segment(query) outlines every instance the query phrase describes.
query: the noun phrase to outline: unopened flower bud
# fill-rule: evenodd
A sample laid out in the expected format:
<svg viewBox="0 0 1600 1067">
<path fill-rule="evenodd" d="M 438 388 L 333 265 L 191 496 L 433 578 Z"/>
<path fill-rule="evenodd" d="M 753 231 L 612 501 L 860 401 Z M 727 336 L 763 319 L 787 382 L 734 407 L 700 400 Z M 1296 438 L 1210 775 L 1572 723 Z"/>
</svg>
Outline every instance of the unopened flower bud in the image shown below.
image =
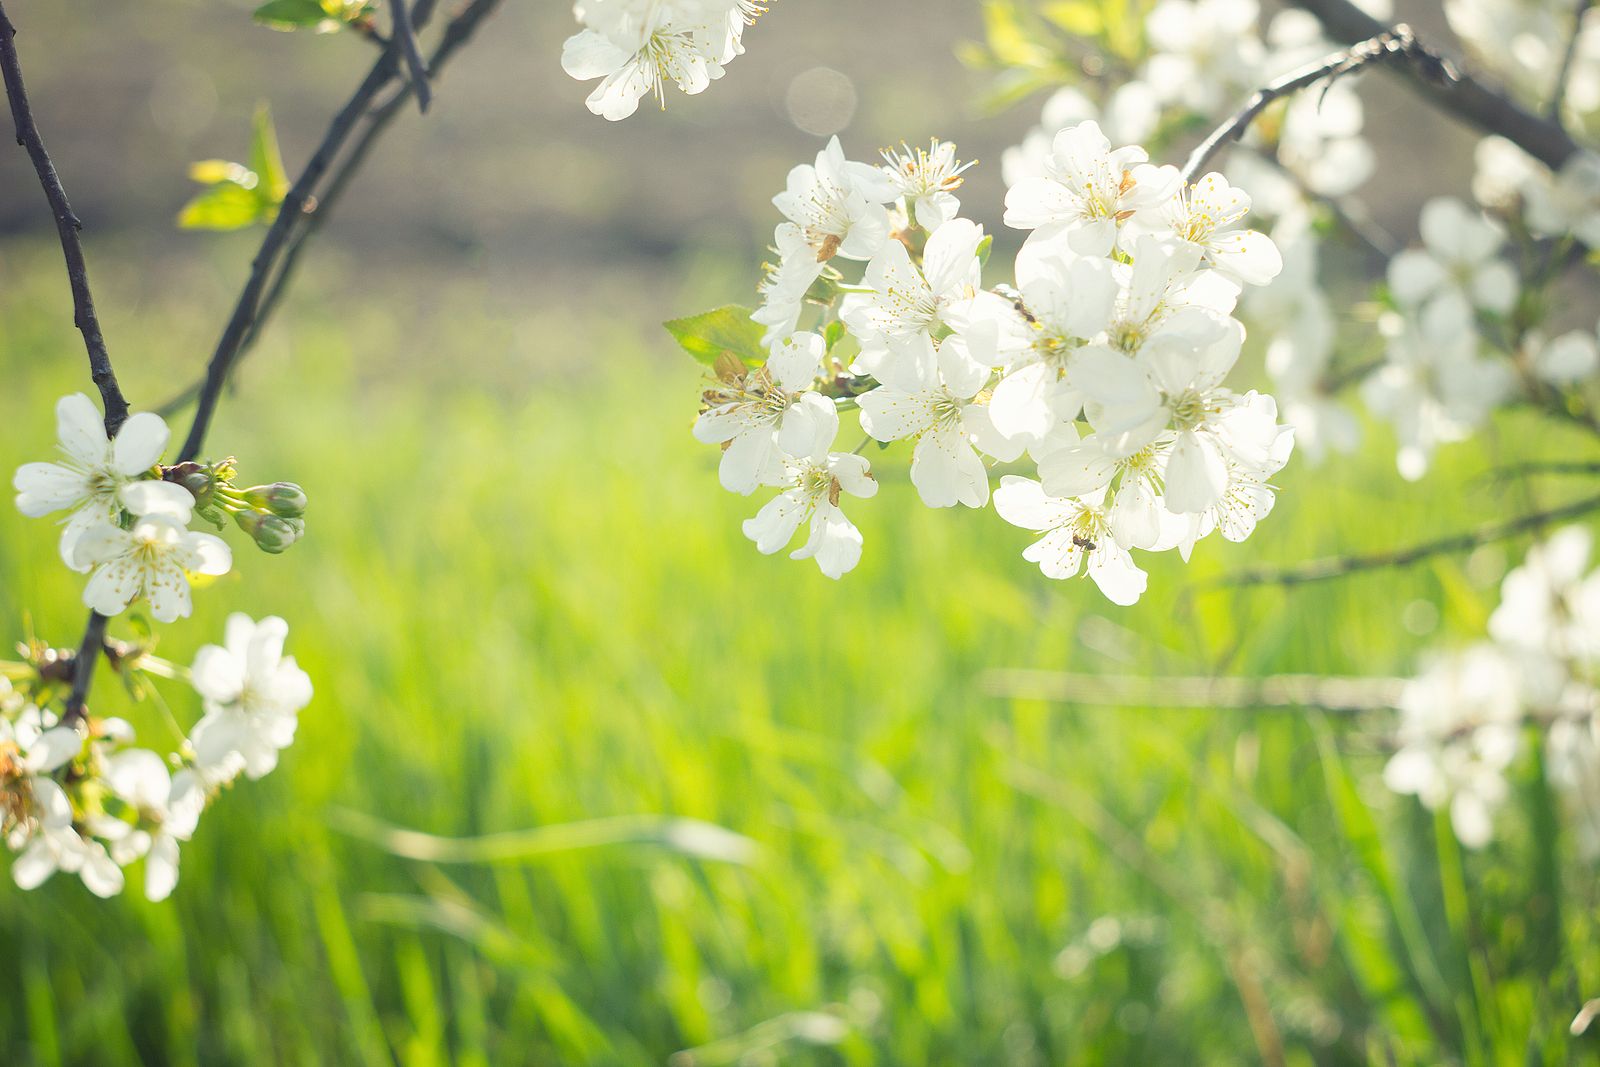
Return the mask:
<svg viewBox="0 0 1600 1067">
<path fill-rule="evenodd" d="M 299 485 L 291 482 L 279 482 L 268 485 L 256 486 L 245 490 L 243 495 L 246 502 L 259 510 L 267 511 L 282 518 L 297 519 L 303 515 L 308 503 L 307 495 Z"/>
<path fill-rule="evenodd" d="M 237 525 L 248 534 L 261 550 L 275 555 L 286 550 L 304 535 L 304 521 L 296 518 L 285 518 L 268 512 L 254 511 L 241 511 L 234 514 Z"/>
<path fill-rule="evenodd" d="M 193 495 L 199 507 L 204 508 L 209 504 L 215 488 L 216 482 L 212 471 L 207 467 L 191 461 L 166 468 L 163 479 L 181 485 Z"/>
</svg>

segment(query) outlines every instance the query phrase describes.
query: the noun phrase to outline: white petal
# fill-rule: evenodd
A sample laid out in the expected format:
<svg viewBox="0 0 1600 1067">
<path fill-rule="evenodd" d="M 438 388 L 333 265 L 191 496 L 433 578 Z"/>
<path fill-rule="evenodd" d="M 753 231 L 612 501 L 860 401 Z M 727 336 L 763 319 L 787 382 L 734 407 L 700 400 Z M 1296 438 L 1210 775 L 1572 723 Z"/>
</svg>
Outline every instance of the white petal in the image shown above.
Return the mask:
<svg viewBox="0 0 1600 1067">
<path fill-rule="evenodd" d="M 21 854 L 13 860 L 11 872 L 15 883 L 21 890 L 34 890 L 56 872 L 57 866 L 56 854 L 42 836 L 35 836 Z"/>
<path fill-rule="evenodd" d="M 171 835 L 161 834 L 154 839 L 146 861 L 145 894 L 150 901 L 166 900 L 176 886 L 178 879 L 179 851 L 177 842 Z"/>
<path fill-rule="evenodd" d="M 23 515 L 33 518 L 73 506 L 90 496 L 88 479 L 83 473 L 66 466 L 54 463 L 28 463 L 18 468 L 13 480 L 13 487 L 17 490 L 16 505 Z"/>
<path fill-rule="evenodd" d="M 113 465 L 118 472 L 130 478 L 146 472 L 160 461 L 170 438 L 170 431 L 165 422 L 159 415 L 147 411 L 131 415 L 120 427 L 113 445 Z"/>
<path fill-rule="evenodd" d="M 122 504 L 131 514 L 138 516 L 161 515 L 185 524 L 189 523 L 196 500 L 187 488 L 164 480 L 144 479 L 124 484 L 117 494 Z"/>
<path fill-rule="evenodd" d="M 109 459 L 110 443 L 105 432 L 103 418 L 95 404 L 85 394 L 73 394 L 59 399 L 56 407 L 58 439 L 64 451 L 81 465 L 92 468 L 104 466 Z"/>
</svg>

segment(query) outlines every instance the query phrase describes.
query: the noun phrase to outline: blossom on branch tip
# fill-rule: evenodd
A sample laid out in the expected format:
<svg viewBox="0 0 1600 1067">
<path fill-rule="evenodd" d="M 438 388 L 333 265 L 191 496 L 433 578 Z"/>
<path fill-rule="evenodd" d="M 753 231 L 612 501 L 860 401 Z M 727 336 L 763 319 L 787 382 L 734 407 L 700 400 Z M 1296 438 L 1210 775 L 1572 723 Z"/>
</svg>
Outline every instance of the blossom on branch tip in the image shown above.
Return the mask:
<svg viewBox="0 0 1600 1067">
<path fill-rule="evenodd" d="M 134 599 L 147 599 L 154 619 L 165 623 L 190 614 L 193 607 L 189 584 L 190 575 L 223 575 L 231 568 L 231 551 L 225 542 L 213 535 L 186 529 L 193 498 L 182 487 L 160 482 L 141 482 L 128 487 L 123 499 L 136 518 L 128 530 L 104 520 L 86 530 L 75 546 L 75 559 L 83 568 L 93 570 L 83 592 L 84 605 L 105 616 L 119 615 Z M 176 499 L 176 493 L 189 498 L 188 508 Z"/>
</svg>

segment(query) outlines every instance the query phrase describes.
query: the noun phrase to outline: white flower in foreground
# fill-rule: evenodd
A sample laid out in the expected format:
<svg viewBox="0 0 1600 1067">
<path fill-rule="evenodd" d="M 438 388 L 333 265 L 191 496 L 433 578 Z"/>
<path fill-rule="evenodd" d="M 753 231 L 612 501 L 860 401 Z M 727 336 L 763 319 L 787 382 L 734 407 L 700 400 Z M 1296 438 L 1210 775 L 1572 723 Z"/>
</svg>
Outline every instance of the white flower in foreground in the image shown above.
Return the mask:
<svg viewBox="0 0 1600 1067">
<path fill-rule="evenodd" d="M 1450 196 L 1431 199 L 1422 209 L 1420 220 L 1423 248 L 1403 251 L 1390 262 L 1387 279 L 1397 301 L 1405 308 L 1419 310 L 1428 333 L 1439 336 L 1452 329 L 1467 330 L 1472 326 L 1474 309 L 1506 315 L 1515 303 L 1519 286 L 1515 270 L 1495 255 L 1504 243 L 1504 231 L 1483 213 Z"/>
<path fill-rule="evenodd" d="M 804 249 L 810 249 L 813 281 L 825 263 L 836 256 L 864 262 L 877 253 L 889 236 L 889 219 L 884 205 L 898 195 L 888 177 L 877 167 L 846 159 L 839 139 L 835 135 L 818 155 L 814 164 L 798 165 L 789 172 L 785 191 L 773 198 L 773 203 L 788 221 L 777 226 L 775 242 L 788 258 L 790 248 L 800 249 L 793 254 L 804 255 Z"/>
<path fill-rule="evenodd" d="M 1203 261 L 1225 276 L 1241 284 L 1264 286 L 1283 270 L 1283 259 L 1271 238 L 1255 230 L 1240 230 L 1235 227 L 1251 210 L 1251 198 L 1244 191 L 1230 185 L 1221 173 L 1211 172 L 1187 188 L 1181 188 L 1169 199 L 1136 215 L 1133 221 L 1138 228 L 1166 232 L 1200 249 Z M 1124 230 L 1124 245 L 1132 231 Z"/>
<path fill-rule="evenodd" d="M 147 599 L 154 619 L 168 623 L 192 613 L 189 575 L 222 575 L 231 568 L 231 550 L 218 536 L 186 529 L 194 500 L 185 489 L 164 482 L 144 481 L 125 486 L 120 499 L 137 518 L 129 530 L 103 521 L 85 531 L 76 545 L 75 560 L 93 571 L 84 589 L 83 603 L 102 615 L 115 616 L 140 597 Z"/>
<path fill-rule="evenodd" d="M 1111 602 L 1126 606 L 1137 602 L 1147 586 L 1147 575 L 1134 564 L 1126 548 L 1119 543 L 1111 527 L 1102 489 L 1080 498 L 1062 498 L 1047 496 L 1039 482 L 1016 476 L 1004 476 L 995 494 L 995 509 L 1009 523 L 1044 536 L 1024 550 L 1023 558 L 1038 564 L 1046 578 L 1064 579 L 1076 576 L 1087 562 L 1088 575 Z"/>
<path fill-rule="evenodd" d="M 580 81 L 602 80 L 585 102 L 591 112 L 614 122 L 632 116 L 644 95 L 653 94 L 665 106 L 663 86 L 670 81 L 686 94 L 697 95 L 724 74 L 722 64 L 738 52 L 738 41 L 726 16 L 714 18 L 694 5 L 675 2 L 626 3 L 606 0 L 580 5 L 579 11 L 588 28 L 564 42 L 562 65 L 568 75 Z"/>
<path fill-rule="evenodd" d="M 206 713 L 191 733 L 190 740 L 198 765 L 208 784 L 220 784 L 241 768 L 250 779 L 258 779 L 275 768 L 280 750 L 292 744 L 300 712 L 314 695 L 310 678 L 283 649 L 289 628 L 282 618 L 268 617 L 257 622 L 238 612 L 227 619 L 223 646 L 207 645 L 198 652 L 192 670 L 192 684 L 205 701 Z"/>
<path fill-rule="evenodd" d="M 887 384 L 903 385 L 928 373 L 936 362 L 952 387 L 971 395 L 989 378 L 989 367 L 973 357 L 963 336 L 947 338 L 935 348 L 935 338 L 944 328 L 962 325 L 981 280 L 980 247 L 984 239 L 982 227 L 966 219 L 956 219 L 943 225 L 928 238 L 920 267 L 913 262 L 906 247 L 899 240 L 890 240 L 868 265 L 862 285 L 871 292 L 850 294 L 842 306 L 841 316 L 863 345 L 862 365 Z"/>
<path fill-rule="evenodd" d="M 955 144 L 934 138 L 928 150 L 903 145 L 901 150 L 886 149 L 881 152 L 887 164 L 883 168 L 898 194 L 904 199 L 908 215 L 930 233 L 958 216 L 961 204 L 954 193 L 963 183 L 962 173 L 975 163 L 957 161 Z"/>
<path fill-rule="evenodd" d="M 838 410 L 830 399 L 808 389 L 818 375 L 825 350 L 825 340 L 813 333 L 799 333 L 775 346 L 765 366 L 736 374 L 729 372 L 703 396 L 708 407 L 696 421 L 692 432 L 698 441 L 725 445 L 718 473 L 725 489 L 747 495 L 753 492 L 782 456 L 812 456 L 824 453 L 837 434 Z"/>
<path fill-rule="evenodd" d="M 1096 122 L 1089 121 L 1057 133 L 1045 166 L 1045 176 L 1025 178 L 1007 192 L 1005 220 L 1007 226 L 1035 231 L 1030 239 L 1046 240 L 1063 233 L 1072 249 L 1083 255 L 1107 256 L 1115 245 L 1118 228 L 1137 210 L 1170 198 L 1182 179 L 1176 168 L 1150 166 L 1145 150 L 1133 145 L 1114 150 Z"/>
<path fill-rule="evenodd" d="M 1492 837 L 1492 814 L 1510 792 L 1504 776 L 1518 749 L 1521 710 L 1518 679 L 1514 666 L 1492 645 L 1484 644 L 1431 661 L 1421 676 L 1407 683 L 1400 698 L 1399 748 L 1384 770 L 1384 781 L 1393 792 L 1415 795 L 1429 809 L 1448 807 L 1456 837 L 1469 848 L 1483 847 Z"/>
<path fill-rule="evenodd" d="M 832 453 L 821 459 L 803 458 L 785 461 L 779 484 L 788 487 L 743 524 L 743 531 L 763 554 L 773 554 L 787 545 L 802 522 L 810 522 L 810 533 L 804 545 L 790 554 L 792 559 L 814 558 L 824 575 L 837 580 L 856 566 L 862 553 L 862 536 L 838 506 L 843 492 L 861 498 L 872 498 L 879 489 L 865 458 L 852 454 Z"/>
<path fill-rule="evenodd" d="M 59 447 L 64 457 L 59 461 L 31 463 L 20 466 L 15 475 L 16 505 L 25 516 L 38 517 L 57 511 L 71 510 L 60 540 L 60 554 L 69 567 L 85 571 L 75 560 L 74 546 L 85 530 L 99 522 L 115 522 L 120 510 L 117 493 L 126 484 L 147 474 L 159 461 L 169 440 L 169 431 L 162 417 L 149 412 L 131 415 L 120 428 L 114 441 L 107 438 L 101 413 L 86 395 L 74 394 L 61 398 L 56 407 Z"/>
<path fill-rule="evenodd" d="M 858 398 L 861 426 L 873 439 L 883 442 L 905 439 L 916 441 L 909 476 L 926 506 L 938 508 L 960 505 L 981 508 L 989 501 L 987 470 L 977 448 L 1006 462 L 1020 456 L 1023 444 L 1010 441 L 997 433 L 986 406 L 975 401 L 981 382 L 967 390 L 957 389 L 940 380 L 936 372 L 929 371 L 918 381 L 906 383 L 907 387 L 883 385 Z"/>
</svg>

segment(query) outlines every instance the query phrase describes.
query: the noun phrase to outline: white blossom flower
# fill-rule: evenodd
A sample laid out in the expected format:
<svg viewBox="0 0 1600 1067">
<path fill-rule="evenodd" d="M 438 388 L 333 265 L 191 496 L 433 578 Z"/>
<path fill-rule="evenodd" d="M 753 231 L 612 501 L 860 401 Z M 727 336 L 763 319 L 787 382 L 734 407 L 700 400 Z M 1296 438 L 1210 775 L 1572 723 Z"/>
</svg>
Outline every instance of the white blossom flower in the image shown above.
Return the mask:
<svg viewBox="0 0 1600 1067">
<path fill-rule="evenodd" d="M 699 416 L 692 431 L 698 441 L 725 445 L 719 469 L 722 485 L 730 491 L 747 495 L 754 491 L 781 456 L 806 457 L 825 452 L 838 432 L 838 415 L 833 401 L 809 389 L 819 372 L 825 349 L 824 339 L 813 333 L 798 333 L 776 346 L 764 367 L 726 376 L 704 394 L 707 410 Z"/>
<path fill-rule="evenodd" d="M 1589 151 L 1579 151 L 1571 157 L 1552 180 L 1535 181 L 1525 188 L 1527 224 L 1536 235 L 1555 238 L 1572 236 L 1592 247 L 1600 245 L 1600 155 Z"/>
<path fill-rule="evenodd" d="M 1008 523 L 1044 536 L 1023 551 L 1023 558 L 1038 564 L 1044 576 L 1056 579 L 1072 578 L 1086 568 L 1089 576 L 1111 602 L 1126 606 L 1137 602 L 1147 586 L 1147 575 L 1135 565 L 1125 546 L 1119 543 L 1111 526 L 1102 489 L 1075 499 L 1048 496 L 1038 481 L 1010 475 L 1003 477 L 995 495 L 995 509 Z"/>
<path fill-rule="evenodd" d="M 55 511 L 70 510 L 59 544 L 62 560 L 76 570 L 87 570 L 77 562 L 74 547 L 84 531 L 99 522 L 115 522 L 120 510 L 118 491 L 133 480 L 146 476 L 159 461 L 170 437 L 168 428 L 160 416 L 148 412 L 132 414 L 119 429 L 115 440 L 108 439 L 101 415 L 92 401 L 82 393 L 63 397 L 56 406 L 59 447 L 63 457 L 59 462 L 27 463 L 17 470 L 14 480 L 17 507 L 25 515 L 36 518 Z"/>
<path fill-rule="evenodd" d="M 994 426 L 1007 438 L 1024 440 L 1031 447 L 1040 447 L 1079 416 L 1084 399 L 1070 382 L 1069 370 L 1075 354 L 1110 326 L 1119 291 L 1110 260 L 1088 257 L 1030 254 L 1026 248 L 1018 257 L 1016 270 L 1022 310 L 1003 305 L 996 310 L 994 361 L 1009 367 L 993 391 L 989 409 Z M 969 337 L 969 349 L 976 347 L 974 339 Z"/>
<path fill-rule="evenodd" d="M 788 221 L 777 226 L 775 241 L 779 248 L 803 256 L 801 249 L 810 249 L 810 262 L 816 271 L 811 280 L 819 275 L 823 265 L 836 256 L 859 261 L 869 260 L 882 248 L 889 235 L 889 218 L 883 205 L 897 198 L 897 190 L 880 168 L 846 159 L 839 138 L 834 136 L 816 158 L 815 163 L 798 165 L 789 172 L 785 191 L 772 198 L 774 204 Z"/>
<path fill-rule="evenodd" d="M 1529 334 L 1525 339 L 1533 372 L 1540 380 L 1558 388 L 1574 385 L 1593 376 L 1600 367 L 1600 344 L 1594 331 L 1574 330 L 1551 339 L 1536 331 Z"/>
<path fill-rule="evenodd" d="M 688 95 L 698 94 L 723 75 L 723 64 L 741 49 L 735 29 L 743 23 L 729 19 L 725 4 L 721 13 L 706 9 L 704 4 L 679 0 L 588 0 L 577 7 L 586 29 L 564 42 L 562 65 L 568 75 L 580 81 L 602 80 L 585 102 L 591 112 L 614 122 L 634 114 L 642 97 L 653 93 L 664 107 L 663 87 L 669 80 Z"/>
<path fill-rule="evenodd" d="M 1505 364 L 1480 356 L 1477 333 L 1460 333 L 1437 338 L 1425 334 L 1426 324 L 1391 315 L 1380 320 L 1380 330 L 1387 336 L 1386 364 L 1362 383 L 1362 395 L 1370 411 L 1392 421 L 1400 444 L 1397 462 L 1402 477 L 1414 481 L 1426 474 L 1433 452 L 1442 444 L 1464 440 L 1510 392 L 1515 382 Z"/>
<path fill-rule="evenodd" d="M 150 901 L 166 900 L 178 882 L 179 843 L 190 839 L 207 800 L 198 775 L 188 768 L 171 775 L 158 754 L 144 749 L 126 749 L 105 760 L 104 779 L 111 791 L 134 811 L 138 819 L 137 827 L 119 819 L 105 819 L 95 824 L 97 834 L 111 841 L 110 855 L 122 867 L 141 857 L 145 859 L 145 894 Z"/>
<path fill-rule="evenodd" d="M 1205 263 L 1241 285 L 1267 285 L 1283 268 L 1283 259 L 1270 237 L 1254 230 L 1240 230 L 1235 227 L 1250 212 L 1251 198 L 1242 190 L 1230 185 L 1221 173 L 1211 172 L 1189 187 L 1180 189 L 1169 199 L 1134 215 L 1134 226 L 1123 230 L 1123 244 L 1132 244 L 1127 238 L 1141 228 L 1167 233 L 1198 248 Z"/>
<path fill-rule="evenodd" d="M 838 506 L 843 492 L 859 498 L 874 497 L 878 488 L 865 458 L 853 454 L 831 453 L 822 458 L 785 459 L 778 484 L 787 488 L 761 508 L 757 515 L 743 523 L 743 531 L 763 554 L 773 554 L 788 545 L 801 524 L 809 521 L 810 532 L 805 544 L 791 554 L 792 559 L 814 558 L 823 574 L 837 580 L 856 566 L 862 553 L 862 536 Z"/>
<path fill-rule="evenodd" d="M 1474 308 L 1504 316 L 1514 306 L 1519 288 L 1515 270 L 1496 255 L 1504 242 L 1504 231 L 1486 216 L 1453 197 L 1439 197 L 1426 202 L 1419 218 L 1424 248 L 1404 250 L 1391 260 L 1388 271 L 1389 286 L 1400 305 L 1427 320 L 1424 330 L 1435 336 L 1472 328 Z"/>
<path fill-rule="evenodd" d="M 4 817 L 7 846 L 17 854 L 12 864 L 13 881 L 23 890 L 35 889 L 59 870 L 78 874 L 87 888 L 101 898 L 113 896 L 122 891 L 123 874 L 100 843 L 82 837 L 75 827 L 73 805 L 66 791 L 51 776 L 83 751 L 83 738 L 72 726 L 52 725 L 37 708 L 26 707 L 15 722 L 0 717 L 0 780 L 8 801 Z"/>
<path fill-rule="evenodd" d="M 1057 133 L 1045 166 L 1045 177 L 1025 178 L 1007 192 L 1005 225 L 1034 231 L 1029 240 L 1064 235 L 1075 253 L 1105 257 L 1115 246 L 1118 228 L 1136 211 L 1170 198 L 1182 179 L 1176 168 L 1152 166 L 1144 149 L 1132 145 L 1114 150 L 1096 122 L 1088 121 Z"/>
<path fill-rule="evenodd" d="M 1145 29 L 1154 52 L 1145 65 L 1143 76 L 1160 99 L 1183 106 L 1202 115 L 1211 116 L 1234 103 L 1245 79 L 1249 79 L 1264 61 L 1264 50 L 1256 30 L 1260 11 L 1253 0 L 1162 0 L 1145 18 Z"/>
<path fill-rule="evenodd" d="M 310 678 L 283 649 L 289 628 L 282 618 L 268 617 L 257 622 L 238 612 L 228 617 L 223 646 L 207 645 L 198 652 L 192 670 L 192 683 L 205 702 L 206 713 L 191 733 L 190 742 L 202 773 L 241 765 L 248 778 L 258 779 L 276 767 L 279 751 L 293 743 L 299 713 L 314 695 Z"/>
<path fill-rule="evenodd" d="M 863 345 L 862 366 L 887 384 L 902 384 L 925 375 L 936 362 L 953 387 L 970 395 L 988 379 L 989 368 L 973 357 L 960 335 L 935 346 L 936 335 L 961 321 L 960 314 L 976 295 L 981 276 L 979 250 L 984 238 L 981 226 L 964 219 L 954 219 L 929 235 L 920 267 L 913 262 L 906 247 L 897 240 L 889 241 L 867 266 L 863 283 L 868 292 L 849 294 L 840 315 Z"/>
<path fill-rule="evenodd" d="M 1023 448 L 1000 435 L 991 421 L 987 406 L 975 401 L 981 383 L 968 390 L 954 388 L 940 379 L 936 371 L 924 370 L 921 377 L 901 385 L 883 385 L 862 395 L 858 400 L 862 428 L 874 439 L 883 442 L 907 439 L 915 441 L 910 476 L 924 503 L 933 508 L 952 507 L 959 503 L 974 508 L 983 507 L 989 500 L 988 474 L 977 447 L 1003 461 L 1018 458 Z"/>
<path fill-rule="evenodd" d="M 184 489 L 163 482 L 147 481 L 126 485 L 120 499 L 137 518 L 129 530 L 103 520 L 85 531 L 76 545 L 75 560 L 93 571 L 84 589 L 83 604 L 105 616 L 119 615 L 134 599 L 147 598 L 154 618 L 165 623 L 190 614 L 192 609 L 189 575 L 223 575 L 231 568 L 232 554 L 226 543 L 214 535 L 186 529 L 194 499 Z"/>
<path fill-rule="evenodd" d="M 1483 847 L 1492 837 L 1492 814 L 1510 793 L 1504 774 L 1518 750 L 1521 708 L 1517 670 L 1493 645 L 1480 644 L 1457 654 L 1435 657 L 1420 676 L 1406 684 L 1399 699 L 1401 748 L 1388 760 L 1383 781 L 1396 793 L 1415 795 L 1428 809 L 1448 808 L 1456 836 L 1469 848 Z"/>
<path fill-rule="evenodd" d="M 899 196 L 904 199 L 907 212 L 923 229 L 931 232 L 958 216 L 961 204 L 954 193 L 963 183 L 962 175 L 975 161 L 961 162 L 956 158 L 956 145 L 934 138 L 928 150 L 903 145 L 901 150 L 886 149 L 882 152 L 885 162 L 884 169 Z"/>
</svg>

